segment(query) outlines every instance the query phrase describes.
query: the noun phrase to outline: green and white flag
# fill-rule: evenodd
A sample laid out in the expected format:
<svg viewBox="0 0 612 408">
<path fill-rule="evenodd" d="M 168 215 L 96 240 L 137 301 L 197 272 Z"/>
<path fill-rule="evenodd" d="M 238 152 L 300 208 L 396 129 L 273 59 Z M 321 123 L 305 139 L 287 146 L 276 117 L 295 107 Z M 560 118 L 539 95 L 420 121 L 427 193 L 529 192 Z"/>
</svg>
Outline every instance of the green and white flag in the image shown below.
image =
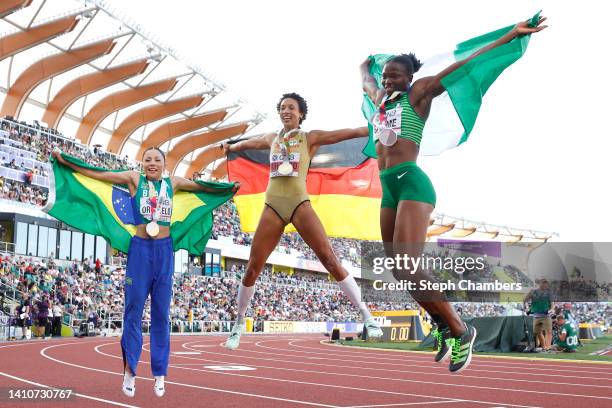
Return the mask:
<svg viewBox="0 0 612 408">
<path fill-rule="evenodd" d="M 423 137 L 420 147 L 420 153 L 426 155 L 438 155 L 444 151 L 458 146 L 467 140 L 474 126 L 485 94 L 491 85 L 504 70 L 523 55 L 530 39 L 530 35 L 524 35 L 515 38 L 509 42 L 478 56 L 442 79 L 442 83 L 447 91 L 433 100 L 429 116 L 424 129 Z M 514 28 L 514 24 L 474 38 L 458 44 L 452 53 L 441 54 L 426 60 L 414 79 L 421 77 L 435 75 L 455 62 L 463 60 L 484 47 L 494 42 Z M 363 151 L 368 157 L 376 157 L 371 121 L 378 109 L 365 93 L 361 111 L 369 122 L 370 139 Z M 384 65 L 393 55 L 378 54 L 370 57 L 372 61 L 370 71 L 381 89 L 382 72 Z M 530 19 L 530 26 L 536 26 L 540 16 L 540 11 Z"/>
</svg>

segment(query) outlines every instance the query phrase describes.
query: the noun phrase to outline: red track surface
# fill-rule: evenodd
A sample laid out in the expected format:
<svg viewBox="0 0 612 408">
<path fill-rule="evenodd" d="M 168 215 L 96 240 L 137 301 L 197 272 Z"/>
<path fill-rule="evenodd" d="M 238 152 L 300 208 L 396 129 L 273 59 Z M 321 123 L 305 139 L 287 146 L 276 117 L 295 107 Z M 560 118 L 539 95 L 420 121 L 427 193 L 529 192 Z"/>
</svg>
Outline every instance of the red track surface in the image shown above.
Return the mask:
<svg viewBox="0 0 612 408">
<path fill-rule="evenodd" d="M 153 395 L 147 342 L 144 348 L 138 372 L 136 398 L 127 398 L 121 393 L 122 367 L 120 344 L 117 338 L 74 339 L 51 341 L 36 341 L 0 344 L 0 407 L 96 407 L 100 406 L 238 407 L 420 407 L 431 406 L 448 408 L 482 407 L 612 407 L 612 365 L 475 357 L 470 368 L 458 375 L 448 374 L 447 366 L 434 363 L 432 355 L 331 346 L 319 342 L 325 338 L 318 335 L 252 335 L 244 336 L 239 350 L 229 351 L 219 345 L 225 338 L 217 336 L 194 336 L 172 337 L 172 351 L 165 395 L 161 400 Z M 8 389 L 40 389 L 46 387 L 70 389 L 79 394 L 67 401 L 31 400 L 23 402 L 8 399 Z M 237 366 L 252 368 L 244 371 L 216 371 L 208 366 Z"/>
</svg>

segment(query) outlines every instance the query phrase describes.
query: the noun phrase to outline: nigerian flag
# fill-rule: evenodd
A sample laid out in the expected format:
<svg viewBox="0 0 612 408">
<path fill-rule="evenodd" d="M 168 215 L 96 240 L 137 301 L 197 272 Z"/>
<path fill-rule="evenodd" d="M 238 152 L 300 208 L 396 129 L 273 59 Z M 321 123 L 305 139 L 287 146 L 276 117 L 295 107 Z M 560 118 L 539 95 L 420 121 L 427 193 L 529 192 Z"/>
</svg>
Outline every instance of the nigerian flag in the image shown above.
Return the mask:
<svg viewBox="0 0 612 408">
<path fill-rule="evenodd" d="M 423 132 L 423 137 L 420 147 L 420 152 L 425 155 L 435 155 L 464 143 L 474 127 L 483 97 L 490 86 L 504 70 L 523 55 L 530 39 L 530 35 L 524 35 L 515 38 L 509 42 L 478 56 L 442 79 L 442 83 L 447 91 L 433 100 L 430 113 Z M 511 25 L 458 44 L 453 53 L 441 54 L 426 60 L 418 73 L 418 77 L 435 75 L 453 63 L 464 59 L 508 33 L 516 25 Z M 369 123 L 370 139 L 363 151 L 368 157 L 376 157 L 371 121 L 377 109 L 375 105 L 365 93 L 361 110 Z M 393 55 L 376 54 L 370 57 L 371 61 L 370 71 L 381 89 L 382 72 L 384 65 Z M 530 26 L 536 26 L 540 16 L 540 11 L 530 19 Z"/>
<path fill-rule="evenodd" d="M 43 210 L 57 219 L 83 232 L 104 237 L 111 246 L 123 252 L 128 253 L 130 239 L 136 233 L 135 219 L 132 208 L 129 190 L 126 185 L 115 185 L 85 176 L 51 158 L 53 164 L 50 179 L 49 199 Z M 170 231 L 174 250 L 185 249 L 195 255 L 201 255 L 211 234 L 213 221 L 213 210 L 227 201 L 235 194 L 230 189 L 232 184 L 197 181 L 197 183 L 220 191 L 216 193 L 177 191 L 174 195 Z M 82 167 L 100 171 L 108 171 L 106 169 L 94 167 L 72 156 L 62 153 L 63 158 Z"/>
</svg>

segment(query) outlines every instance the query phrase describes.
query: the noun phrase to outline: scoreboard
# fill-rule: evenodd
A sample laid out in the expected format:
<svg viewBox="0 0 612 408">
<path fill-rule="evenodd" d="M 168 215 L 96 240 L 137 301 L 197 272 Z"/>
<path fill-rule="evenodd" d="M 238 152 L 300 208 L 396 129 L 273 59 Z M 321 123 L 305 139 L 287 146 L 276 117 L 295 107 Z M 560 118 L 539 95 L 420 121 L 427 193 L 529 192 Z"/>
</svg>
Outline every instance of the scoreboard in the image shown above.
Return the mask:
<svg viewBox="0 0 612 408">
<path fill-rule="evenodd" d="M 380 341 L 389 342 L 397 342 L 422 341 L 425 336 L 421 318 L 418 310 L 404 310 L 402 311 L 374 311 L 371 313 L 374 318 L 381 326 L 383 335 Z"/>
</svg>

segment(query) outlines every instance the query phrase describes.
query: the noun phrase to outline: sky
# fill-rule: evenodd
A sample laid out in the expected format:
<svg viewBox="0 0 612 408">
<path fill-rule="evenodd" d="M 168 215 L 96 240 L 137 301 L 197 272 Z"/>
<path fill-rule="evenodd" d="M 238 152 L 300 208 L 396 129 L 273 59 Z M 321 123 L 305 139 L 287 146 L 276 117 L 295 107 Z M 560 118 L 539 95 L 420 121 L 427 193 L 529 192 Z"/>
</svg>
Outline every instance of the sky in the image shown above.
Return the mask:
<svg viewBox="0 0 612 408">
<path fill-rule="evenodd" d="M 226 85 L 229 90 L 245 99 L 269 117 L 266 121 L 254 129 L 254 134 L 279 128 L 275 107 L 281 94 L 294 91 L 303 95 L 309 103 L 309 112 L 303 128 L 328 130 L 366 125 L 360 110 L 362 95 L 358 66 L 369 54 L 413 52 L 421 59 L 443 52 L 449 52 L 459 42 L 528 18 L 542 8 L 550 27 L 534 35 L 524 56 L 501 75 L 487 93 L 475 128 L 468 142 L 460 147 L 436 156 L 420 158 L 418 163 L 430 176 L 437 192 L 436 212 L 492 224 L 557 233 L 562 241 L 611 241 L 612 230 L 610 177 L 612 168 L 611 152 L 608 71 L 612 66 L 604 29 L 609 23 L 606 2 L 586 2 L 579 8 L 575 2 L 517 0 L 510 2 L 472 1 L 388 1 L 384 2 L 312 0 L 306 2 L 225 0 L 221 2 L 137 0 L 108 0 L 108 4 L 134 20 Z"/>
</svg>

